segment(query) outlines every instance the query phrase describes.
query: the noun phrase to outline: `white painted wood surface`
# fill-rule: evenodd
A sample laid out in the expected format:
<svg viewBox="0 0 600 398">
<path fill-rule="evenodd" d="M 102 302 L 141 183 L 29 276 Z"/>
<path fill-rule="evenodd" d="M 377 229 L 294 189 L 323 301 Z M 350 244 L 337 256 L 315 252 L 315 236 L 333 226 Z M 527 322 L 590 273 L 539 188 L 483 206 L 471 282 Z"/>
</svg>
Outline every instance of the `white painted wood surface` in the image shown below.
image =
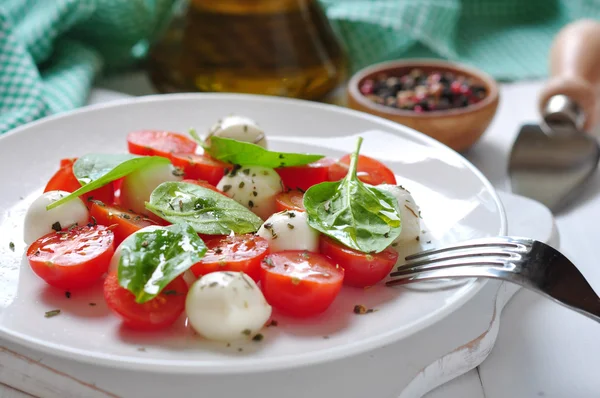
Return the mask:
<svg viewBox="0 0 600 398">
<path fill-rule="evenodd" d="M 482 363 L 488 356 L 493 348 L 503 321 L 500 317 L 505 306 L 513 296 L 521 288 L 517 286 L 503 282 L 490 303 L 492 316 L 489 326 L 482 334 L 473 340 L 449 353 L 422 370 L 402 393 L 400 398 L 420 397 L 434 385 L 439 386 L 474 368 Z M 501 198 L 508 216 L 508 222 L 509 226 L 508 235 L 517 236 L 525 236 L 545 242 L 555 247 L 559 247 L 559 237 L 552 215 L 547 209 L 536 202 L 501 192 Z"/>
<path fill-rule="evenodd" d="M 597 325 L 552 303 L 526 292 L 520 292 L 508 306 L 503 317 L 496 348 L 480 368 L 483 389 L 479 388 L 477 371 L 472 371 L 430 393 L 427 397 L 469 398 L 532 397 L 540 396 L 553 397 L 600 397 L 600 380 L 596 375 L 600 358 L 600 351 L 597 338 L 599 329 Z M 536 120 L 535 97 L 540 84 L 534 83 L 506 85 L 502 88 L 502 99 L 498 115 L 484 139 L 466 156 L 482 170 L 499 189 L 506 189 L 506 162 L 508 151 L 520 124 Z M 593 195 L 588 195 L 578 209 L 558 218 L 562 241 L 562 248 L 580 267 L 595 288 L 600 287 L 600 274 L 595 263 L 594 247 L 598 236 L 595 220 L 599 212 L 600 201 L 591 199 Z M 0 385 L 0 397 L 20 397 L 25 396 Z M 129 87 L 131 93 L 139 94 L 146 93 L 147 87 L 133 90 Z M 127 89 L 127 85 L 120 81 L 111 88 Z M 144 83 L 138 76 L 135 85 L 141 88 Z M 596 178 L 593 188 L 596 192 L 600 184 Z M 111 94 L 99 92 L 95 94 L 106 98 Z"/>
<path fill-rule="evenodd" d="M 23 392 L 14 389 L 4 384 L 0 384 L 0 398 L 31 398 L 32 396 Z"/>
<path fill-rule="evenodd" d="M 479 367 L 486 398 L 524 397 L 579 398 L 591 398 L 600 397 L 600 379 L 597 374 L 600 367 L 600 325 L 527 291 L 521 291 L 514 297 L 505 310 L 497 343 L 489 358 Z M 498 115 L 484 139 L 467 155 L 499 189 L 507 187 L 506 168 L 509 150 L 521 124 L 527 122 L 535 122 L 537 118 L 535 106 L 541 83 L 524 83 L 504 86 Z M 600 269 L 598 249 L 600 240 L 600 174 L 597 174 L 589 184 L 585 193 L 569 211 L 555 216 L 561 239 L 561 250 L 576 264 L 595 290 L 600 293 Z"/>
<path fill-rule="evenodd" d="M 479 375 L 478 370 L 474 369 L 463 375 L 450 381 L 443 385 L 435 389 L 426 395 L 425 398 L 483 398 L 485 397 L 482 384 Z M 16 398 L 22 398 L 20 397 L 13 397 Z"/>
</svg>

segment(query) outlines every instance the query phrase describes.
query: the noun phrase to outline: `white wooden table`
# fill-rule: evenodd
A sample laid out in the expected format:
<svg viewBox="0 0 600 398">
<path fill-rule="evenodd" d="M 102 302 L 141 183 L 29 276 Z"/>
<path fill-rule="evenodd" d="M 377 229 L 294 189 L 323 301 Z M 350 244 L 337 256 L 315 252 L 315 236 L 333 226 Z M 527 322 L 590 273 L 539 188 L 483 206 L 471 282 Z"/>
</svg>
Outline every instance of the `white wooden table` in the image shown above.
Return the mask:
<svg viewBox="0 0 600 398">
<path fill-rule="evenodd" d="M 600 397 L 600 378 L 597 374 L 600 364 L 600 325 L 522 289 L 511 301 L 503 311 L 500 332 L 495 347 L 486 361 L 476 369 L 446 384 L 427 395 L 427 398 L 465 398 L 552 397 L 589 398 Z M 497 116 L 482 140 L 466 155 L 490 180 L 498 190 L 508 190 L 506 168 L 509 151 L 520 125 L 537 119 L 535 104 L 541 84 L 535 82 L 503 85 L 501 89 L 501 100 Z M 597 226 L 600 215 L 600 174 L 590 184 L 586 193 L 572 210 L 556 217 L 561 237 L 561 249 L 576 263 L 595 289 L 600 292 L 600 265 L 596 264 L 596 248 L 600 230 Z M 142 75 L 136 74 L 100 82 L 98 86 L 135 95 L 151 94 L 153 90 Z M 20 398 L 30 396 L 0 384 L 0 398 Z M 111 99 L 115 94 L 97 88 L 91 95 L 90 102 L 98 102 Z"/>
</svg>

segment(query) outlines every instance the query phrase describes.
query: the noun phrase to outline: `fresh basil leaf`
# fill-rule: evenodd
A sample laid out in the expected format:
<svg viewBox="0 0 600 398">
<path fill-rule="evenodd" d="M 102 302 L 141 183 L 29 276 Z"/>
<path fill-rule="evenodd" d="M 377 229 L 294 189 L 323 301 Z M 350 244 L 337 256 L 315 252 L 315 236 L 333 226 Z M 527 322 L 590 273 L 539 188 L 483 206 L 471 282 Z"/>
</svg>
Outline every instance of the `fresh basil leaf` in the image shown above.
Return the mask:
<svg viewBox="0 0 600 398">
<path fill-rule="evenodd" d="M 139 232 L 124 240 L 121 246 L 121 255 L 118 268 L 118 276 L 119 284 L 134 294 L 136 302 L 142 304 L 154 298 L 171 282 L 201 260 L 207 249 L 205 245 L 193 228 L 185 224 L 175 224 L 170 226 L 146 232 Z"/>
<path fill-rule="evenodd" d="M 255 144 L 222 137 L 212 136 L 210 140 L 210 146 L 204 149 L 214 158 L 229 163 L 245 166 L 250 166 L 255 165 L 270 168 L 276 168 L 292 166 L 299 166 L 311 163 L 323 158 L 323 155 L 276 152 L 265 149 Z"/>
<path fill-rule="evenodd" d="M 350 248 L 367 253 L 384 251 L 401 233 L 401 220 L 397 200 L 389 193 L 363 183 L 357 178 L 357 158 L 363 138 L 359 138 L 356 150 L 352 155 L 349 171 L 345 178 L 338 182 L 326 182 L 312 186 L 304 193 L 304 204 L 308 217 L 308 222 L 311 227 L 331 237 Z"/>
<path fill-rule="evenodd" d="M 238 202 L 212 190 L 193 184 L 182 182 L 164 182 L 153 191 L 150 197 L 150 201 L 146 203 L 146 208 L 160 217 L 173 223 L 184 222 L 192 226 L 198 233 L 210 235 L 226 235 L 232 232 L 239 234 L 249 233 L 257 231 L 264 221 Z"/>
<path fill-rule="evenodd" d="M 73 173 L 78 180 L 83 186 L 105 175 L 120 164 L 128 160 L 139 157 L 131 154 L 87 154 L 77 159 L 73 166 Z"/>
<path fill-rule="evenodd" d="M 205 149 L 207 148 L 206 143 L 200 136 L 195 129 L 191 128 L 188 132 L 193 139 L 195 140 L 198 145 Z"/>
<path fill-rule="evenodd" d="M 72 193 L 51 204 L 46 207 L 48 211 L 66 202 L 121 178 L 135 171 L 152 165 L 164 163 L 170 163 L 170 160 L 166 158 L 155 156 L 143 156 L 123 161 L 102 176 L 88 183 Z"/>
</svg>

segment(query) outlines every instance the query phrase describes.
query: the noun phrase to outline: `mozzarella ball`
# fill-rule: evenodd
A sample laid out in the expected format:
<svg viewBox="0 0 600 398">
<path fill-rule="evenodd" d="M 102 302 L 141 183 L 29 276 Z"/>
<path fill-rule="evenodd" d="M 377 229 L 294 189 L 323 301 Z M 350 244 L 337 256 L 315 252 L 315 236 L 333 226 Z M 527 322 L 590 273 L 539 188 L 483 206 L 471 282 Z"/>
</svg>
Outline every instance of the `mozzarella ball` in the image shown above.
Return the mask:
<svg viewBox="0 0 600 398">
<path fill-rule="evenodd" d="M 271 252 L 276 252 L 288 250 L 304 250 L 312 252 L 318 252 L 319 242 L 319 232 L 309 226 L 307 213 L 299 211 L 283 211 L 285 212 L 276 213 L 267 219 L 257 232 L 257 234 L 268 241 Z"/>
<path fill-rule="evenodd" d="M 399 207 L 402 225 L 401 235 L 392 243 L 400 244 L 412 241 L 419 237 L 421 229 L 420 219 L 419 215 L 420 211 L 410 192 L 405 189 L 401 186 L 397 186 L 388 184 L 383 184 L 376 187 L 390 193 L 396 198 Z"/>
<path fill-rule="evenodd" d="M 164 228 L 165 227 L 155 225 L 151 225 L 143 228 L 137 231 L 130 235 L 118 246 L 113 255 L 110 262 L 109 268 L 109 272 L 117 272 L 121 256 L 122 248 L 125 242 L 131 241 L 135 236 L 137 234 L 144 232 L 150 232 L 155 230 Z"/>
<path fill-rule="evenodd" d="M 89 219 L 89 213 L 83 201 L 77 197 L 50 210 L 46 210 L 47 206 L 70 194 L 69 192 L 61 191 L 49 191 L 36 198 L 26 212 L 24 224 L 24 242 L 29 245 L 39 238 L 54 231 L 52 226 L 58 226 L 62 229 L 76 224 L 81 226 L 87 224 Z"/>
<path fill-rule="evenodd" d="M 253 143 L 267 149 L 267 144 L 266 137 L 262 129 L 258 126 L 256 122 L 246 117 L 240 116 L 232 115 L 224 118 L 215 124 L 210 130 L 206 141 L 210 146 L 210 137 L 215 136 L 233 139 L 240 141 Z"/>
<path fill-rule="evenodd" d="M 225 193 L 230 197 L 249 209 L 264 220 L 274 213 L 276 209 L 275 200 L 275 196 L 279 193 L 283 191 L 283 184 L 281 179 L 275 170 L 259 166 L 249 166 L 233 170 L 219 181 L 217 188 Z"/>
<path fill-rule="evenodd" d="M 151 166 L 137 170 L 125 177 L 122 184 L 120 194 L 121 206 L 139 214 L 152 215 L 145 207 L 145 202 L 149 201 L 151 194 L 156 187 L 162 183 L 168 181 L 180 181 L 183 179 L 181 171 L 170 164 L 156 164 Z"/>
<path fill-rule="evenodd" d="M 186 312 L 190 324 L 196 332 L 208 339 L 227 342 L 250 337 L 256 334 L 264 325 L 271 315 L 272 309 L 265 299 L 261 291 L 253 280 L 244 273 L 232 272 L 213 272 L 202 277 L 192 285 L 186 298 Z"/>
</svg>

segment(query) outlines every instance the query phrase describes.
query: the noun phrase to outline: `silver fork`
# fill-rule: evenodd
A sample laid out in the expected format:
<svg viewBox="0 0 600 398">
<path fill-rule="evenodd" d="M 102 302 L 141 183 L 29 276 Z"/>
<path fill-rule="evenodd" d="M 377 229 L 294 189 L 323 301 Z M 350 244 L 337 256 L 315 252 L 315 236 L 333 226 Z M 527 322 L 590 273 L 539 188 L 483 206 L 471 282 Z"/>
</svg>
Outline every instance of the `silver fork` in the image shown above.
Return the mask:
<svg viewBox="0 0 600 398">
<path fill-rule="evenodd" d="M 584 277 L 570 260 L 558 251 L 547 244 L 532 239 L 513 237 L 495 237 L 472 240 L 448 247 L 421 252 L 406 257 L 406 262 L 389 275 L 394 278 L 387 282 L 388 286 L 411 283 L 428 280 L 455 278 L 469 278 L 476 277 L 498 279 L 518 284 L 532 290 L 600 323 L 600 299 Z"/>
</svg>

